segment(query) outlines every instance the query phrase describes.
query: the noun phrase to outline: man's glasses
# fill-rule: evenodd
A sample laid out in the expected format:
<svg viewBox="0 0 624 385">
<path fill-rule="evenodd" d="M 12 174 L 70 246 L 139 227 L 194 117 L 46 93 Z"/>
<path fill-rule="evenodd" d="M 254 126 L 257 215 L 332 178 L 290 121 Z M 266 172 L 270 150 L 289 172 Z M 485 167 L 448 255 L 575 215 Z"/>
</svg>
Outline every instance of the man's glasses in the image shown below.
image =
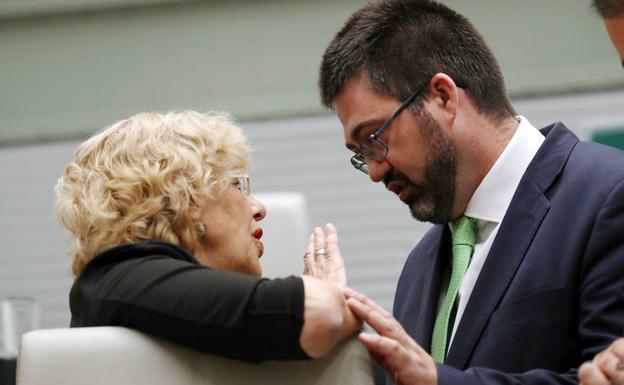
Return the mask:
<svg viewBox="0 0 624 385">
<path fill-rule="evenodd" d="M 377 131 L 366 138 L 361 145 L 359 152 L 351 157 L 351 164 L 357 169 L 366 174 L 368 174 L 368 166 L 365 159 L 371 159 L 375 161 L 381 161 L 386 158 L 388 150 L 388 145 L 379 138 L 381 135 L 393 122 L 401 113 L 406 108 L 421 94 L 428 84 L 422 87 L 421 87 L 406 100 L 401 105 L 394 113 Z"/>
</svg>

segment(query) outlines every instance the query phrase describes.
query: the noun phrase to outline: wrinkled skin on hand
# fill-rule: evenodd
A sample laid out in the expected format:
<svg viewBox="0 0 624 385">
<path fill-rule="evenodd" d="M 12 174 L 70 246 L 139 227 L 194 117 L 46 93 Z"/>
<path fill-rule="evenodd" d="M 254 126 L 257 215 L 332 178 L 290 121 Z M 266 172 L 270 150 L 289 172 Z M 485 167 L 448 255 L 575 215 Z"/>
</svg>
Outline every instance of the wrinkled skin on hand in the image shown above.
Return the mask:
<svg viewBox="0 0 624 385">
<path fill-rule="evenodd" d="M 336 227 L 331 224 L 327 224 L 325 228 L 316 227 L 308 239 L 306 250 L 304 256 L 304 275 L 308 275 L 335 284 L 343 290 L 347 285 L 347 279 L 345 265 L 339 249 L 338 241 L 338 235 Z M 324 254 L 317 251 L 324 249 Z"/>
</svg>

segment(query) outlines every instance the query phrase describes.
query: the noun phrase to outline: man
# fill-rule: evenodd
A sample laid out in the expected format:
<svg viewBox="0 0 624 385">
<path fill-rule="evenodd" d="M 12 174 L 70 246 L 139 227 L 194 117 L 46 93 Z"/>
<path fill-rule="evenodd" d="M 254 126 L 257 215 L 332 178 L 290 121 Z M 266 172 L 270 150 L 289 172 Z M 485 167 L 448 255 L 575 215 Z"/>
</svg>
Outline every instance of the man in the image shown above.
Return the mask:
<svg viewBox="0 0 624 385">
<path fill-rule="evenodd" d="M 593 3 L 595 8 L 604 20 L 605 26 L 615 47 L 618 52 L 624 66 L 624 0 L 594 0 Z"/>
<path fill-rule="evenodd" d="M 576 368 L 612 342 L 624 326 L 624 236 L 624 154 L 616 149 L 581 141 L 560 122 L 538 131 L 526 118 L 516 116 L 505 92 L 500 68 L 485 42 L 467 19 L 438 3 L 422 0 L 390 0 L 369 4 L 353 14 L 328 47 L 322 59 L 319 82 L 323 104 L 335 110 L 343 126 L 346 146 L 354 153 L 352 164 L 376 182 L 381 182 L 407 204 L 414 218 L 436 224 L 410 253 L 398 284 L 393 317 L 360 293 L 345 291 L 352 310 L 380 334 L 361 333 L 360 338 L 396 384 L 576 384 Z"/>
</svg>

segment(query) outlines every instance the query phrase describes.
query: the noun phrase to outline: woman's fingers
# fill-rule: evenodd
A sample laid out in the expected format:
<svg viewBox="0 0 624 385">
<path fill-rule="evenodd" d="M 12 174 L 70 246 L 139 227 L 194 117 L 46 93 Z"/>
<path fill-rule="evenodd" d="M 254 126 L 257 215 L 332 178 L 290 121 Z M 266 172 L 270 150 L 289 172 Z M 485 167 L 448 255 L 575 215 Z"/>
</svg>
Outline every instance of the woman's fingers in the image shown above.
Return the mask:
<svg viewBox="0 0 624 385">
<path fill-rule="evenodd" d="M 314 234 L 314 259 L 316 264 L 317 270 L 322 276 L 321 278 L 325 279 L 327 275 L 326 266 L 326 260 L 327 252 L 326 247 L 325 234 L 323 230 L 319 227 L 315 227 L 313 234 Z"/>
<path fill-rule="evenodd" d="M 308 239 L 305 253 L 304 254 L 304 274 L 314 276 L 316 276 L 314 256 L 314 234 L 311 234 Z"/>
<path fill-rule="evenodd" d="M 335 284 L 343 289 L 347 284 L 346 272 L 343 260 L 339 250 L 337 229 L 331 224 L 327 224 L 325 228 L 315 227 L 309 238 L 304 256 L 304 273 Z"/>
<path fill-rule="evenodd" d="M 326 271 L 325 267 L 326 261 L 325 238 L 325 234 L 320 227 L 315 227 L 312 233 L 309 237 L 304 255 L 304 273 L 321 279 L 326 279 Z"/>
<path fill-rule="evenodd" d="M 325 226 L 326 242 L 326 249 L 328 257 L 340 256 L 340 253 L 338 243 L 338 237 L 337 230 L 333 224 L 329 223 Z"/>
<path fill-rule="evenodd" d="M 342 288 L 346 287 L 347 283 L 347 278 L 346 271 L 343 259 L 341 255 L 338 242 L 339 242 L 337 228 L 332 224 L 328 223 L 325 228 L 326 254 L 327 252 L 326 263 L 327 273 L 330 280 Z"/>
</svg>

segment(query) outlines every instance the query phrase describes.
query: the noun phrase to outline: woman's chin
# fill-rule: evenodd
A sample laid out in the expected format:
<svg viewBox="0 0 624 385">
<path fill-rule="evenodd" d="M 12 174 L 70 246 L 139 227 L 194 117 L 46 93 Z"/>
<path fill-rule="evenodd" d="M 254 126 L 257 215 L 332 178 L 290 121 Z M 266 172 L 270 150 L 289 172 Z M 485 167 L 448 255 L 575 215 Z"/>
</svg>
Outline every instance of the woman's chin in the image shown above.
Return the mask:
<svg viewBox="0 0 624 385">
<path fill-rule="evenodd" d="M 264 253 L 264 244 L 258 239 L 254 239 L 256 247 L 258 251 L 258 259 L 261 258 Z"/>
</svg>

